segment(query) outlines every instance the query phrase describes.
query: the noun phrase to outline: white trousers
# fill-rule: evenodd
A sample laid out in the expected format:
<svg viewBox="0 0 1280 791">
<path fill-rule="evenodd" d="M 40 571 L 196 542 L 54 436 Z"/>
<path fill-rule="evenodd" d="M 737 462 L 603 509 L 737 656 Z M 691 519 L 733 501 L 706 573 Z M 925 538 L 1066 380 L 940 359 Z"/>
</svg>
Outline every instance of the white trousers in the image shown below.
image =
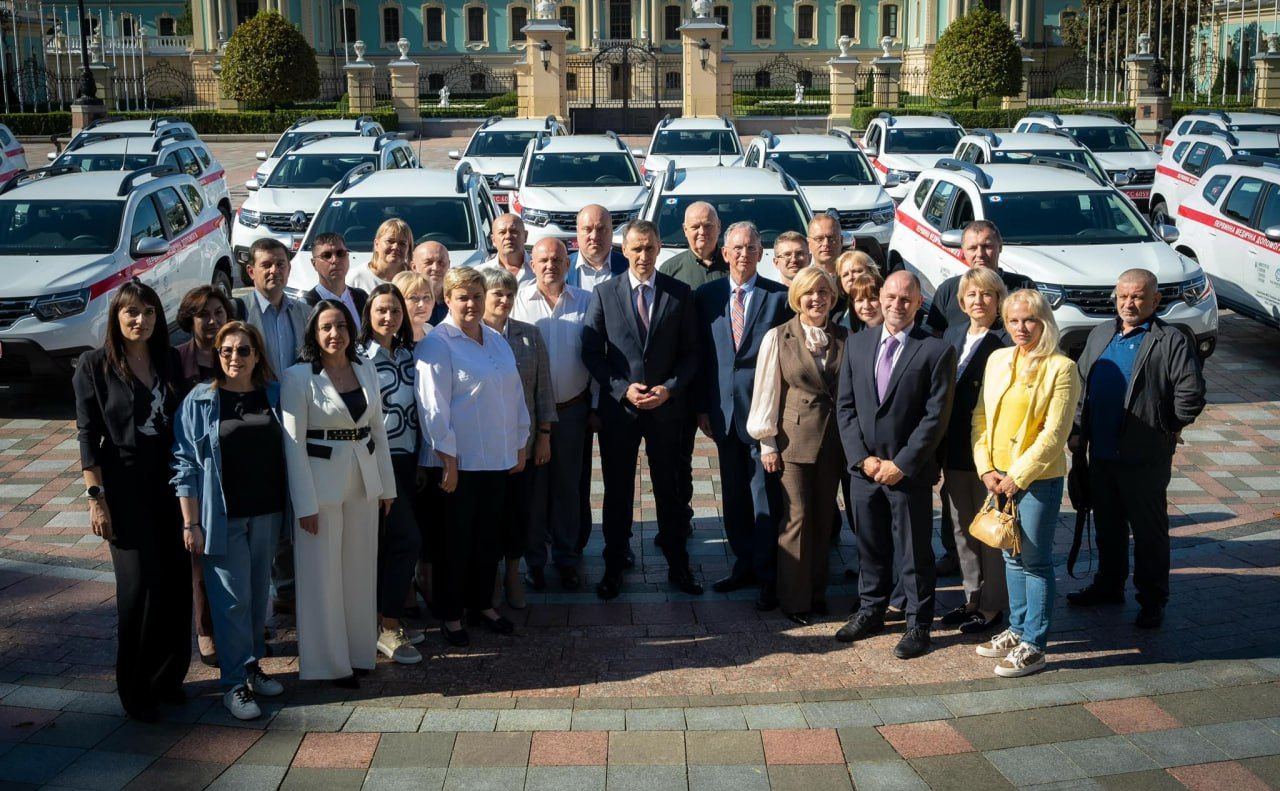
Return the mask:
<svg viewBox="0 0 1280 791">
<path fill-rule="evenodd" d="M 342 503 L 320 505 L 318 533 L 314 535 L 302 530 L 295 522 L 294 541 L 297 626 L 300 680 L 328 680 L 350 676 L 355 668 L 372 670 L 375 666 L 377 633 L 376 608 L 377 501 L 366 497 L 358 465 L 353 462 L 349 469 Z"/>
</svg>

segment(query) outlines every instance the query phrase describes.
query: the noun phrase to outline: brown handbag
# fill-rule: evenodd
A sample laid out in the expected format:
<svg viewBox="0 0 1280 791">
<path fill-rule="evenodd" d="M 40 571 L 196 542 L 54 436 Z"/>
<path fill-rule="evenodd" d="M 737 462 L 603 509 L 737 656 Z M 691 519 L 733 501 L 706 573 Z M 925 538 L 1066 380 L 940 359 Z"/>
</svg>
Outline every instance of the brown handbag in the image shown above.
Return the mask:
<svg viewBox="0 0 1280 791">
<path fill-rule="evenodd" d="M 1015 555 L 1020 554 L 1020 527 L 1017 506 L 1013 497 L 1007 498 L 1003 508 L 998 507 L 995 493 L 989 493 L 982 507 L 969 527 L 969 534 L 995 549 L 1007 550 Z"/>
</svg>

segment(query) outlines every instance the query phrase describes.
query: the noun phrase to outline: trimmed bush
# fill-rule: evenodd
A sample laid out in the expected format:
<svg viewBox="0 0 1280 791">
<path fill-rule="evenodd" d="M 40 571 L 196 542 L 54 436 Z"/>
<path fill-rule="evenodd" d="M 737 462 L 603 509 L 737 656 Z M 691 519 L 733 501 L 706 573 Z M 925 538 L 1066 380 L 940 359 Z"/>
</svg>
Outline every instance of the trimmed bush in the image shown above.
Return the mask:
<svg viewBox="0 0 1280 791">
<path fill-rule="evenodd" d="M 227 45 L 223 60 L 221 77 L 226 94 L 240 101 L 269 106 L 313 99 L 319 94 L 319 75 L 315 52 L 298 29 L 277 12 L 260 12 L 236 28 Z"/>
<path fill-rule="evenodd" d="M 1022 81 L 1021 54 L 1008 23 L 998 14 L 979 5 L 951 23 L 939 39 L 933 54 L 930 70 L 929 90 L 933 94 L 965 101 L 975 110 L 981 98 L 989 96 L 1014 96 L 1020 92 Z"/>
</svg>

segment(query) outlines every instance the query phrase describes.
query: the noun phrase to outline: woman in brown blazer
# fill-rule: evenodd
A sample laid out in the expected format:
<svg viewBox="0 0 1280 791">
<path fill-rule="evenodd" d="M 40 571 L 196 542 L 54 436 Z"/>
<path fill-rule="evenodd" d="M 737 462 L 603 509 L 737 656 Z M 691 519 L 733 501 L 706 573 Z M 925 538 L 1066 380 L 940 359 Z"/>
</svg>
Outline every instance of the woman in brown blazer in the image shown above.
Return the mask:
<svg viewBox="0 0 1280 791">
<path fill-rule="evenodd" d="M 789 287 L 789 304 L 797 316 L 768 332 L 761 343 L 747 428 L 751 436 L 759 441 L 762 464 L 768 473 L 781 473 L 786 515 L 779 536 L 777 591 L 781 609 L 791 621 L 807 626 L 814 615 L 827 615 L 826 592 L 833 508 L 844 460 L 834 410 L 837 384 L 848 330 L 828 319 L 838 296 L 834 280 L 820 267 L 803 269 Z"/>
</svg>

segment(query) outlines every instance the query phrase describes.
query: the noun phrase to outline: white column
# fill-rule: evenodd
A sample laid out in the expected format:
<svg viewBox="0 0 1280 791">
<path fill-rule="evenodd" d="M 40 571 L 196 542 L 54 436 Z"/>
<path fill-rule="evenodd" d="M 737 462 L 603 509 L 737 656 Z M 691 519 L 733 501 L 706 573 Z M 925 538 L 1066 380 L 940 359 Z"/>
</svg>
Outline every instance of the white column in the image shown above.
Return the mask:
<svg viewBox="0 0 1280 791">
<path fill-rule="evenodd" d="M 600 22 L 601 10 L 600 5 L 604 0 L 588 0 L 588 5 L 590 9 L 591 33 L 592 38 L 591 47 L 596 47 L 597 43 L 600 39 Z"/>
<path fill-rule="evenodd" d="M 648 4 L 647 0 L 639 0 L 639 38 L 644 41 L 648 41 Z M 633 7 L 633 16 L 635 16 L 635 10 Z"/>
</svg>

